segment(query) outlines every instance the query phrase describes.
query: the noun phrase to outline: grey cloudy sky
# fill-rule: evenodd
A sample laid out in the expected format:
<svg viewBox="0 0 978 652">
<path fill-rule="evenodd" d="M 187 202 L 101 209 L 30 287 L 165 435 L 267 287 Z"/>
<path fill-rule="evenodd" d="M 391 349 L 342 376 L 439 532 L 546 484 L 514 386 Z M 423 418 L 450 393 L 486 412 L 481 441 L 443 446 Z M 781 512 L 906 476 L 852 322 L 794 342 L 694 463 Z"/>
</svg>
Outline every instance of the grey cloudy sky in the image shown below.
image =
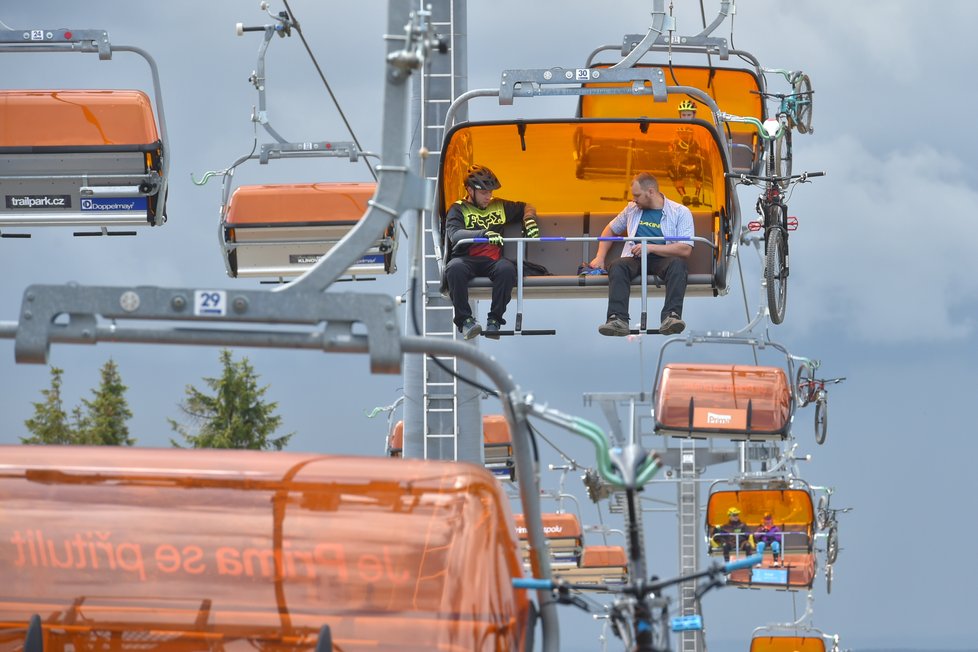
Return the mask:
<svg viewBox="0 0 978 652">
<path fill-rule="evenodd" d="M 965 551 L 978 537 L 978 520 L 968 507 L 976 448 L 974 419 L 967 413 L 976 396 L 971 373 L 978 362 L 978 281 L 973 271 L 976 148 L 967 112 L 975 98 L 970 67 L 978 5 L 969 1 L 862 0 L 851 2 L 740 0 L 734 22 L 734 45 L 753 52 L 765 66 L 807 70 L 815 86 L 814 136 L 795 136 L 795 169 L 826 170 L 829 176 L 797 189 L 789 205 L 802 224 L 793 236 L 787 321 L 769 334 L 798 354 L 822 359 L 826 374 L 848 376 L 846 384 L 832 388 L 828 442 L 816 448 L 811 437 L 811 407 L 798 413 L 795 428 L 802 452 L 814 455 L 801 471 L 811 484 L 836 486 L 838 503 L 857 508 L 843 522 L 842 545 L 832 596 L 817 582 L 814 623 L 853 649 L 900 647 L 975 649 L 974 603 L 968 592 L 978 579 Z M 24 287 L 34 282 L 215 288 L 258 287 L 256 282 L 226 278 L 218 241 L 219 183 L 195 187 L 189 174 L 222 168 L 252 146 L 251 108 L 257 98 L 247 79 L 255 64 L 259 36 L 235 37 L 234 22 L 262 23 L 256 2 L 138 2 L 0 2 L 0 20 L 14 27 L 107 28 L 114 43 L 138 45 L 152 53 L 160 67 L 172 149 L 169 224 L 132 238 L 73 240 L 67 232 L 40 232 L 31 240 L 1 240 L 0 322 L 16 320 Z M 660 341 L 603 339 L 594 332 L 606 309 L 602 300 L 542 301 L 526 306 L 525 328 L 557 328 L 558 336 L 483 343 L 522 385 L 551 406 L 604 424 L 599 411 L 581 406 L 582 392 L 648 390 Z M 651 1 L 603 2 L 494 0 L 469 6 L 470 88 L 495 87 L 502 69 L 580 66 L 591 49 L 648 29 Z M 243 350 L 270 387 L 296 449 L 346 453 L 382 453 L 386 424 L 362 414 L 398 398 L 401 378 L 370 376 L 365 357 L 285 351 Z M 97 383 L 97 369 L 111 356 L 119 364 L 135 414 L 130 427 L 141 446 L 166 445 L 185 385 L 219 372 L 216 349 L 101 344 L 93 347 L 55 345 L 49 361 L 65 370 L 65 404 L 74 406 Z M 375 0 L 342 3 L 295 0 L 291 5 L 365 149 L 378 151 L 386 3 Z M 281 133 L 296 140 L 349 139 L 298 41 L 275 40 L 268 58 L 270 120 Z M 88 55 L 7 55 L 0 75 L 2 88 L 149 88 L 143 61 L 120 53 L 109 63 Z M 779 592 L 730 590 L 710 594 L 703 603 L 714 650 L 743 649 L 754 626 L 793 620 L 804 608 L 804 597 Z M 15 444 L 50 378 L 47 367 L 15 364 L 12 341 L 0 341 L 0 442 Z M 367 180 L 364 168 L 336 160 L 243 166 L 237 183 Z M 741 289 L 736 281 L 727 298 L 688 300 L 684 317 L 694 330 L 734 330 L 746 322 Z M 675 534 L 673 515 L 649 516 L 652 571 L 672 575 Z M 544 114 L 552 107 L 521 99 L 505 111 L 487 101 L 472 107 L 471 117 Z M 693 33 L 700 27 L 699 3 L 675 0 L 680 33 Z M 745 248 L 743 262 L 752 314 L 759 299 L 757 255 Z M 400 275 L 368 286 L 375 291 L 403 293 L 406 277 Z M 741 204 L 749 217 L 756 193 L 741 191 Z M 583 640 L 589 650 L 598 626 L 587 623 Z M 589 458 L 576 443 L 564 443 L 583 464 Z M 735 469 L 720 468 L 712 477 L 729 477 Z M 498 403 L 487 401 L 483 412 L 498 412 Z M 720 3 L 707 2 L 708 18 Z"/>
</svg>

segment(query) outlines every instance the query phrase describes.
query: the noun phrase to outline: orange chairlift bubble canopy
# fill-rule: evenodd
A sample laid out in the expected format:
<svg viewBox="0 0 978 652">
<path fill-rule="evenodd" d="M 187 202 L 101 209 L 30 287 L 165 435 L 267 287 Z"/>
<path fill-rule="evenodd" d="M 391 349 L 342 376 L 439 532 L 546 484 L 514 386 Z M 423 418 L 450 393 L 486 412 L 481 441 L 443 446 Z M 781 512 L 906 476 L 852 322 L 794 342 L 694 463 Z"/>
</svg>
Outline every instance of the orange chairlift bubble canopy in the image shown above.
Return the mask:
<svg viewBox="0 0 978 652">
<path fill-rule="evenodd" d="M 618 213 L 631 198 L 630 187 L 633 176 L 642 171 L 656 175 L 667 196 L 671 195 L 669 173 L 675 162 L 674 145 L 680 139 L 696 141 L 703 159 L 703 184 L 710 188 L 709 206 L 716 211 L 729 211 L 723 155 L 714 129 L 706 123 L 671 120 L 659 122 L 626 119 L 604 120 L 530 120 L 509 122 L 461 123 L 447 134 L 441 161 L 440 188 L 440 207 L 442 219 L 454 202 L 465 197 L 464 183 L 469 166 L 476 164 L 490 167 L 503 185 L 495 194 L 499 197 L 533 204 L 539 214 Z"/>
<path fill-rule="evenodd" d="M 784 636 L 762 635 L 753 637 L 750 646 L 750 652 L 825 652 L 825 642 L 821 636 Z"/>
<path fill-rule="evenodd" d="M 771 513 L 775 524 L 781 525 L 814 526 L 814 509 L 810 491 L 803 489 L 785 489 L 722 490 L 711 493 L 707 508 L 707 524 L 713 526 L 720 525 L 728 521 L 727 510 L 734 506 L 741 510 L 740 518 L 743 522 L 755 525 L 761 523 L 764 513 Z"/>
<path fill-rule="evenodd" d="M 281 452 L 3 446 L 0 467 L 0 547 L 0 629 L 22 628 L 1 638 L 23 640 L 25 623 L 37 613 L 45 625 L 46 649 L 85 649 L 111 637 L 123 651 L 160 637 L 191 649 L 251 649 L 262 644 L 288 644 L 291 649 L 312 649 L 321 626 L 330 625 L 333 643 L 344 651 L 397 646 L 408 650 L 522 650 L 528 615 L 528 599 L 511 587 L 512 578 L 522 574 L 508 501 L 493 476 L 477 466 L 456 463 L 327 456 Z"/>
<path fill-rule="evenodd" d="M 112 146 L 140 146 L 145 149 L 158 147 L 160 142 L 150 99 L 140 90 L 0 90 L 0 148 L 66 148 Z"/>
<path fill-rule="evenodd" d="M 731 68 L 716 68 L 697 66 L 671 65 L 662 67 L 665 75 L 666 84 L 670 86 L 689 86 L 701 90 L 713 99 L 721 111 L 744 117 L 754 117 L 763 123 L 765 107 L 760 91 L 761 87 L 757 74 L 751 70 Z M 628 117 L 677 118 L 679 102 L 690 99 L 696 105 L 698 118 L 712 121 L 710 109 L 696 98 L 678 93 L 670 93 L 665 102 L 656 102 L 651 95 L 608 94 L 582 95 L 580 105 L 580 116 L 589 118 Z M 728 123 L 731 130 L 754 130 L 752 126 L 742 123 Z M 596 68 L 608 68 L 610 64 L 596 64 Z M 635 67 L 653 67 L 649 64 L 640 64 Z M 603 87 L 615 86 L 624 84 L 602 84 Z"/>
<path fill-rule="evenodd" d="M 669 363 L 663 369 L 656 393 L 655 408 L 655 428 L 658 432 L 675 436 L 716 436 L 734 439 L 761 439 L 784 438 L 788 433 L 792 411 L 791 393 L 786 375 L 782 368 L 745 365 L 711 364 L 687 364 Z"/>
<path fill-rule="evenodd" d="M 229 202 L 226 221 L 229 226 L 239 226 L 253 224 L 270 225 L 282 223 L 304 224 L 327 223 L 356 224 L 368 209 L 367 203 L 376 193 L 376 183 L 352 183 L 331 182 L 327 183 L 250 185 L 238 187 L 233 193 Z"/>
</svg>

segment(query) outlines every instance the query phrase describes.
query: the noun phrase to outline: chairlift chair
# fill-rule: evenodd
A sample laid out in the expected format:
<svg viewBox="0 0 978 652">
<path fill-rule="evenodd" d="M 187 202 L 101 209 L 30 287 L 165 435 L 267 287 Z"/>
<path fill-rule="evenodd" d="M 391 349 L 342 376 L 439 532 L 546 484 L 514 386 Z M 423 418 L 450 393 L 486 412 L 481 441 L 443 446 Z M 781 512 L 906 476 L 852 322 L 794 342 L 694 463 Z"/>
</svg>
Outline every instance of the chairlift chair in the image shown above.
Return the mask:
<svg viewBox="0 0 978 652">
<path fill-rule="evenodd" d="M 231 196 L 221 222 L 221 241 L 228 275 L 237 278 L 286 278 L 298 276 L 309 269 L 350 231 L 367 211 L 369 202 L 376 190 L 376 183 L 353 183 L 332 182 L 326 183 L 239 186 Z M 346 272 L 352 277 L 370 277 L 395 272 L 396 237 L 393 223 L 383 238 L 367 251 Z"/>
<path fill-rule="evenodd" d="M 132 51 L 146 59 L 152 72 L 156 109 L 146 93 L 136 90 L 0 89 L 0 95 L 0 233 L 8 237 L 30 237 L 29 232 L 8 232 L 9 227 L 91 227 L 96 230 L 77 231 L 76 235 L 132 235 L 134 231 L 119 231 L 117 227 L 157 226 L 167 221 L 165 208 L 169 154 L 156 64 L 146 52 L 130 46 L 112 46 L 103 30 L 0 30 L 0 52 L 98 52 L 100 59 L 110 59 L 114 51 Z"/>
<path fill-rule="evenodd" d="M 706 538 L 711 555 L 722 552 L 711 540 L 713 529 L 728 522 L 727 510 L 732 507 L 740 509 L 740 520 L 752 530 L 761 524 L 764 513 L 771 513 L 774 523 L 781 531 L 780 566 L 773 566 L 770 549 L 764 551 L 764 561 L 759 567 L 735 571 L 728 577 L 728 583 L 749 588 L 774 588 L 784 590 L 811 589 L 816 575 L 816 560 L 813 542 L 815 531 L 815 516 L 811 488 L 797 480 L 790 484 L 771 483 L 768 487 L 756 488 L 717 489 L 716 483 L 711 489 L 706 511 Z"/>
<path fill-rule="evenodd" d="M 473 162 L 490 167 L 503 183 L 496 196 L 527 202 L 535 207 L 542 238 L 525 242 L 524 259 L 544 266 L 551 275 L 530 275 L 524 270 L 520 290 L 531 298 L 607 297 L 607 275 L 578 276 L 580 263 L 591 260 L 596 253 L 598 236 L 610 220 L 630 201 L 631 178 L 640 171 L 649 171 L 663 179 L 663 189 L 668 196 L 667 175 L 671 159 L 667 150 L 680 128 L 692 128 L 705 149 L 708 197 L 700 206 L 690 206 L 694 217 L 696 241 L 690 263 L 687 296 L 719 296 L 727 291 L 726 269 L 729 255 L 732 212 L 737 211 L 728 182 L 723 175 L 729 167 L 714 128 L 705 122 L 688 123 L 672 119 L 572 119 L 558 120 L 525 120 L 460 123 L 448 131 L 440 163 L 438 217 L 442 234 L 445 217 L 452 204 L 465 196 L 464 186 L 465 172 Z M 476 278 L 470 284 L 471 298 L 488 298 L 492 287 L 488 279 Z M 647 285 L 651 293 L 662 293 L 662 280 L 650 274 Z M 504 247 L 504 256 L 517 260 L 519 243 L 510 241 Z M 516 225 L 503 232 L 506 239 L 523 237 Z M 608 258 L 620 255 L 622 242 L 615 245 Z"/>
</svg>

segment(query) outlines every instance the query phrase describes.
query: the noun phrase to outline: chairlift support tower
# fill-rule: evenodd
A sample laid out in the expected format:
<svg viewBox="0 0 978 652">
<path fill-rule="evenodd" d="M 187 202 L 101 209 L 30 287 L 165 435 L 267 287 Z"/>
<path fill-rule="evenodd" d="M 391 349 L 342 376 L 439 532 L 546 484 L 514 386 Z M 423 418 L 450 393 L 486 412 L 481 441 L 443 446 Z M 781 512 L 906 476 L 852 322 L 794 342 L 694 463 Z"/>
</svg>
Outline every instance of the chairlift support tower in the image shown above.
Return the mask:
<svg viewBox="0 0 978 652">
<path fill-rule="evenodd" d="M 475 368 L 458 358 L 444 357 L 438 359 L 448 372 L 429 356 L 411 356 L 406 357 L 404 364 L 404 457 L 432 459 L 447 459 L 483 463 L 482 421 L 479 391 L 458 379 L 456 375 L 473 379 L 477 376 Z M 423 73 L 414 78 L 411 125 L 421 125 L 415 136 L 411 154 L 422 177 L 434 185 L 438 172 L 447 112 L 453 101 L 467 90 L 466 0 L 433 0 L 417 3 L 417 11 L 426 11 L 433 31 L 443 38 L 448 50 L 445 56 L 433 57 Z M 450 340 L 456 337 L 452 303 L 440 293 L 439 260 L 442 254 L 436 216 L 425 209 L 418 220 L 410 224 L 409 240 L 414 244 L 417 283 L 415 288 L 408 287 L 408 310 L 404 331 L 413 333 L 415 317 L 422 336 Z"/>
</svg>

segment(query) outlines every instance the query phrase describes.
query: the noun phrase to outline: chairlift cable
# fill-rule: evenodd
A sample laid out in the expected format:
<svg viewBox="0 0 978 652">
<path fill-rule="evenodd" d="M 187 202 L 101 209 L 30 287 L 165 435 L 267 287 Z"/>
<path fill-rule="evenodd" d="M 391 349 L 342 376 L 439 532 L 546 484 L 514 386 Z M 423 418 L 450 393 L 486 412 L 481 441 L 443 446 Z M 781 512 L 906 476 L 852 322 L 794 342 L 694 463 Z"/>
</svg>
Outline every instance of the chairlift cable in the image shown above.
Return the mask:
<svg viewBox="0 0 978 652">
<path fill-rule="evenodd" d="M 303 32 L 297 19 L 289 4 L 288 0 L 283 0 L 284 5 L 293 24 L 312 62 L 350 135 L 358 150 L 364 151 L 355 134 L 327 80 L 323 71 L 304 36 Z M 364 161 L 374 181 L 377 181 L 377 175 L 367 159 L 364 157 Z"/>
<path fill-rule="evenodd" d="M 457 379 L 475 388 L 484 393 L 495 397 L 500 398 L 499 392 L 474 380 L 465 377 L 449 368 L 441 361 L 437 359 L 434 355 L 428 354 L 428 358 L 438 366 L 443 371 Z M 416 335 L 423 336 L 418 321 L 416 309 L 416 302 L 412 302 L 410 309 L 410 314 L 413 328 Z M 411 296 L 415 296 L 417 285 L 417 277 L 411 279 Z"/>
<path fill-rule="evenodd" d="M 744 301 L 745 315 L 748 323 L 750 323 L 751 319 L 743 273 L 741 260 L 741 256 L 737 255 L 737 264 L 740 280 L 742 295 Z M 755 366 L 759 365 L 756 347 L 752 346 L 752 351 L 753 353 Z"/>
<path fill-rule="evenodd" d="M 577 468 L 581 469 L 588 468 L 582 466 L 572 457 L 564 452 L 538 430 L 531 424 L 530 429 L 535 435 L 539 437 L 556 451 L 558 455 L 570 463 Z"/>
</svg>

